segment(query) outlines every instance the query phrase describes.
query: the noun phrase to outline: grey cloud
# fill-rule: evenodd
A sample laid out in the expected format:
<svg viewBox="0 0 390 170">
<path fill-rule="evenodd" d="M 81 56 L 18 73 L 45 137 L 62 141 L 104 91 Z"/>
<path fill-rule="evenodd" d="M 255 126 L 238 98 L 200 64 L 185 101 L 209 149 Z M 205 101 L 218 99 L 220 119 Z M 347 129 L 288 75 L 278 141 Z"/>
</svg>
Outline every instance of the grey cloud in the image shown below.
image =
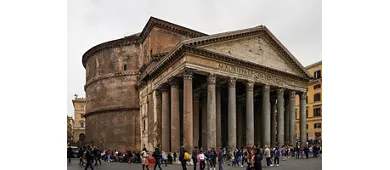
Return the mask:
<svg viewBox="0 0 390 170">
<path fill-rule="evenodd" d="M 150 16 L 152 16 L 208 34 L 212 34 L 222 32 L 229 31 L 262 25 L 266 25 L 273 33 L 295 56 L 304 66 L 313 63 L 322 59 L 321 50 L 321 0 L 252 0 L 232 1 L 222 0 L 208 1 L 210 0 L 190 1 L 149 0 L 141 1 L 117 0 L 112 1 L 108 0 L 68 0 L 68 95 L 67 110 L 68 115 L 73 115 L 73 108 L 71 100 L 74 98 L 73 94 L 77 93 L 80 97 L 85 95 L 83 88 L 85 81 L 85 70 L 82 65 L 81 60 L 82 55 L 90 48 L 100 43 L 118 38 L 138 32 L 142 30 Z"/>
</svg>

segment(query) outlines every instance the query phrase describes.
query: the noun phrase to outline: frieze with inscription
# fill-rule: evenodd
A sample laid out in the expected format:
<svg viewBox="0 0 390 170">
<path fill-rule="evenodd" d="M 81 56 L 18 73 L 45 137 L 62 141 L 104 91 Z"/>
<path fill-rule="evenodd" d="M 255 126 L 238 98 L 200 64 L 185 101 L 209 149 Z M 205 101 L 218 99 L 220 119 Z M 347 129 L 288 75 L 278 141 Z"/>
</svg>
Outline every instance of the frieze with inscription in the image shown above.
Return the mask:
<svg viewBox="0 0 390 170">
<path fill-rule="evenodd" d="M 224 71 L 230 72 L 236 74 L 244 75 L 245 76 L 252 77 L 256 80 L 262 81 L 261 80 L 271 81 L 277 84 L 284 85 L 298 86 L 294 83 L 296 82 L 286 80 L 286 78 L 282 78 L 274 76 L 264 73 L 239 67 L 229 65 L 221 63 L 218 63 L 217 65 L 217 69 Z"/>
</svg>

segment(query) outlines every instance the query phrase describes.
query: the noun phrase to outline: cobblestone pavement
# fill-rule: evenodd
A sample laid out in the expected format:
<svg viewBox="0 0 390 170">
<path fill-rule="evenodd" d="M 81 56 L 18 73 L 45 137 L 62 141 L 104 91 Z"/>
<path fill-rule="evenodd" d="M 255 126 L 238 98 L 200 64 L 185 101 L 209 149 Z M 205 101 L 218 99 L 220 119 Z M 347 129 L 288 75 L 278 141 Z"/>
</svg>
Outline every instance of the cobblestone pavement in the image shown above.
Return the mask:
<svg viewBox="0 0 390 170">
<path fill-rule="evenodd" d="M 263 167 L 263 169 L 287 170 L 321 170 L 322 168 L 322 158 L 299 159 L 291 158 L 286 161 L 280 161 L 280 166 L 278 167 Z M 106 162 L 102 162 L 102 166 L 94 167 L 94 169 L 99 170 L 141 170 L 142 168 L 143 167 L 139 164 L 132 164 L 112 162 L 108 163 Z M 67 169 L 70 170 L 82 170 L 86 167 L 78 165 L 78 159 L 72 159 L 72 162 L 69 164 L 68 162 Z M 162 165 L 163 170 L 180 170 L 182 169 L 180 165 L 168 165 L 168 167 L 165 167 L 165 165 Z M 224 164 L 224 170 L 244 170 L 247 168 L 243 167 L 237 167 L 227 166 L 227 164 Z M 193 166 L 187 166 L 187 170 L 193 170 Z M 199 170 L 199 166 L 197 164 L 197 170 Z M 153 170 L 153 167 L 148 169 Z M 263 166 L 265 162 L 264 160 L 263 164 Z M 218 165 L 216 169 L 218 170 Z"/>
</svg>

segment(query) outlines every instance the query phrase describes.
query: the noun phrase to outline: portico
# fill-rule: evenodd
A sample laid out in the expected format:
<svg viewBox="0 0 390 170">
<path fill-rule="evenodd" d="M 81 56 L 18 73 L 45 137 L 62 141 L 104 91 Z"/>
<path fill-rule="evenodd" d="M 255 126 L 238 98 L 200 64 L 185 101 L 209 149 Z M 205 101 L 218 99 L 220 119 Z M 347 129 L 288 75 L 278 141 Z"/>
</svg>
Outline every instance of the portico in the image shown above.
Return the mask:
<svg viewBox="0 0 390 170">
<path fill-rule="evenodd" d="M 300 99 L 301 107 L 305 107 L 306 99 L 306 85 L 310 78 L 302 66 L 269 31 L 265 26 L 190 39 L 180 43 L 170 52 L 160 60 L 148 76 L 141 78 L 144 84 L 140 90 L 140 101 L 146 101 L 147 94 L 153 94 L 156 99 L 154 103 L 140 102 L 140 108 L 149 108 L 143 105 L 153 104 L 157 115 L 154 123 L 157 135 L 161 139 L 152 139 L 153 147 L 160 145 L 162 150 L 178 153 L 181 145 L 191 152 L 195 145 L 204 148 L 223 146 L 227 146 L 230 151 L 243 145 L 250 146 L 257 145 L 280 146 L 288 144 L 295 145 L 296 136 L 295 117 L 295 95 L 303 96 Z M 306 120 L 301 120 L 300 132 L 306 134 Z M 306 109 L 300 109 L 300 117 L 306 117 Z M 300 139 L 302 144 L 307 143 L 304 135 Z M 146 110 L 141 109 L 141 114 L 145 114 Z"/>
</svg>

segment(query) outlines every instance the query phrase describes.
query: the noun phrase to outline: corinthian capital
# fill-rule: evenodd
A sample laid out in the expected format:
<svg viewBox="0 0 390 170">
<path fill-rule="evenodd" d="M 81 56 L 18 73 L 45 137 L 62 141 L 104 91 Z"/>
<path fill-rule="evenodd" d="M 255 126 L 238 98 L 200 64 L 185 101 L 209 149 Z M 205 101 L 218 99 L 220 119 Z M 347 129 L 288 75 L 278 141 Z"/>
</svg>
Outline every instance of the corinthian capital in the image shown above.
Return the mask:
<svg viewBox="0 0 390 170">
<path fill-rule="evenodd" d="M 185 68 L 184 71 L 183 76 L 184 80 L 192 80 L 193 76 L 193 74 L 194 70 L 190 68 Z"/>
<path fill-rule="evenodd" d="M 176 77 L 172 77 L 168 79 L 168 83 L 172 86 L 178 86 L 180 83 L 178 78 Z"/>
<path fill-rule="evenodd" d="M 230 78 L 228 81 L 229 87 L 235 87 L 236 85 L 236 78 Z"/>
<path fill-rule="evenodd" d="M 277 95 L 283 95 L 284 93 L 284 89 L 280 88 L 278 88 L 277 91 Z"/>
<path fill-rule="evenodd" d="M 247 91 L 253 91 L 254 86 L 254 82 L 250 81 L 249 80 L 246 84 Z"/>
<path fill-rule="evenodd" d="M 262 87 L 263 91 L 264 92 L 270 92 L 270 86 L 269 85 L 265 85 Z"/>
<path fill-rule="evenodd" d="M 306 99 L 307 95 L 307 92 L 305 91 L 303 92 L 302 92 L 299 94 L 301 99 Z"/>
<path fill-rule="evenodd" d="M 158 90 L 162 92 L 167 91 L 169 87 L 168 84 L 164 83 L 162 84 L 158 87 Z"/>
<path fill-rule="evenodd" d="M 296 92 L 294 91 L 289 91 L 290 96 L 291 98 L 295 98 Z"/>
<path fill-rule="evenodd" d="M 213 85 L 217 84 L 216 83 L 216 75 L 212 74 L 209 74 L 208 79 L 208 84 Z"/>
</svg>

